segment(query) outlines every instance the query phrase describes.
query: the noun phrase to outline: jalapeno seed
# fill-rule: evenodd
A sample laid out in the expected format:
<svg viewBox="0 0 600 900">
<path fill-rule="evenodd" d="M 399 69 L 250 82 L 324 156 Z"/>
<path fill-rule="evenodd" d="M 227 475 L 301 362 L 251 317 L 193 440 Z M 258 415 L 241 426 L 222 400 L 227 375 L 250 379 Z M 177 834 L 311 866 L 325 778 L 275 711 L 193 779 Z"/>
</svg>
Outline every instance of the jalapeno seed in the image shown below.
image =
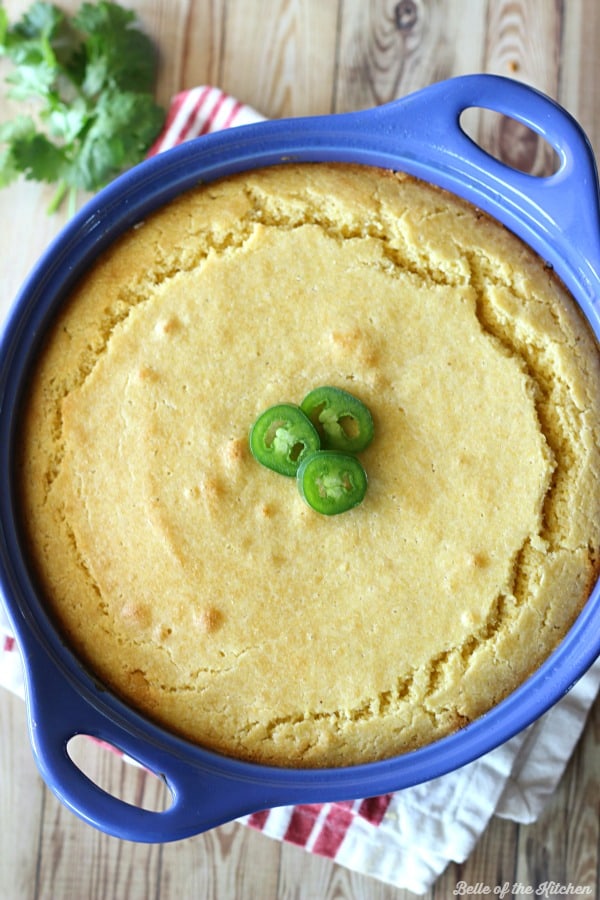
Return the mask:
<svg viewBox="0 0 600 900">
<path fill-rule="evenodd" d="M 340 388 L 323 386 L 311 390 L 301 403 L 301 408 L 319 432 L 323 448 L 355 453 L 362 451 L 370 444 L 374 435 L 374 425 L 370 411 L 357 397 Z"/>
<path fill-rule="evenodd" d="M 358 505 L 364 498 L 367 487 L 367 475 L 361 463 L 356 457 L 338 451 L 325 450 L 309 454 L 301 463 L 297 472 L 297 482 L 300 494 L 308 505 L 317 512 L 330 516 L 347 511 Z"/>
<path fill-rule="evenodd" d="M 249 439 L 250 450 L 255 459 L 263 465 L 283 475 L 291 477 L 295 475 L 300 464 L 308 454 L 320 449 L 320 439 L 317 431 L 311 422 L 298 406 L 286 403 L 273 406 L 264 411 L 255 422 L 251 429 Z"/>
</svg>

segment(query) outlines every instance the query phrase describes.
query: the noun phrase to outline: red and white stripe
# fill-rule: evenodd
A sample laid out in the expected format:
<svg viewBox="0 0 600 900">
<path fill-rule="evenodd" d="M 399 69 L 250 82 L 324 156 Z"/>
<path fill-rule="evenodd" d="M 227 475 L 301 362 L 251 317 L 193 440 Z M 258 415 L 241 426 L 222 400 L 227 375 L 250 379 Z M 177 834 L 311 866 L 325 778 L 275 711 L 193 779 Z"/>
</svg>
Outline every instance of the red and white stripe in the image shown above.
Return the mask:
<svg viewBox="0 0 600 900">
<path fill-rule="evenodd" d="M 168 111 L 163 131 L 151 148 L 147 155 L 151 156 L 184 142 L 208 133 L 255 122 L 261 121 L 265 118 L 251 108 L 230 95 L 213 86 L 204 85 L 179 93 L 173 98 Z"/>
<path fill-rule="evenodd" d="M 345 840 L 352 831 L 352 826 L 359 820 L 376 828 L 383 821 L 393 796 L 391 793 L 370 798 L 332 803 L 290 806 L 257 812 L 239 820 L 250 827 L 282 841 L 303 847 L 306 851 L 336 860 Z"/>
<path fill-rule="evenodd" d="M 12 635 L 6 634 L 3 636 L 2 649 L 3 652 L 11 652 L 17 649 L 16 646 L 16 640 Z"/>
</svg>

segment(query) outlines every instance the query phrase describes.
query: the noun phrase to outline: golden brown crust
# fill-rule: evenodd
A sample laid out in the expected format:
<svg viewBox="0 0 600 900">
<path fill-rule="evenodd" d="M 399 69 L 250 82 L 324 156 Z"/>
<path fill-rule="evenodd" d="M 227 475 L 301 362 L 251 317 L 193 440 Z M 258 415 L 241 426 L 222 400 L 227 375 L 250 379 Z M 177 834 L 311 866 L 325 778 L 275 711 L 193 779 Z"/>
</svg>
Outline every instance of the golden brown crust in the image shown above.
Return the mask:
<svg viewBox="0 0 600 900">
<path fill-rule="evenodd" d="M 544 265 L 512 235 L 464 202 L 406 176 L 346 165 L 304 165 L 250 172 L 187 194 L 128 234 L 98 262 L 59 317 L 32 380 L 23 423 L 23 506 L 25 527 L 49 606 L 77 651 L 111 688 L 169 729 L 228 754 L 283 766 L 345 765 L 391 756 L 429 742 L 477 717 L 518 685 L 565 635 L 597 578 L 599 555 L 599 366 L 597 346 L 574 304 Z M 377 437 L 362 457 L 371 482 L 363 505 L 337 518 L 320 517 L 305 506 L 290 481 L 261 468 L 248 453 L 247 432 L 255 417 L 272 402 L 297 401 L 321 383 L 346 387 L 366 402 L 374 416 Z"/>
</svg>

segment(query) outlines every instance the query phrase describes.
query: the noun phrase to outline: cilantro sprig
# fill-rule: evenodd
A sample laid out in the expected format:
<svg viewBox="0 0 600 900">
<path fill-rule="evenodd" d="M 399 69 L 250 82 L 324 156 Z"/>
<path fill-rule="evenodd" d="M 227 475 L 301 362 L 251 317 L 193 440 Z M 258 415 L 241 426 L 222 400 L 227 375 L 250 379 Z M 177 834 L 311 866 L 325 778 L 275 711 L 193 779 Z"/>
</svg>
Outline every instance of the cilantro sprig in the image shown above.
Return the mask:
<svg viewBox="0 0 600 900">
<path fill-rule="evenodd" d="M 6 56 L 14 65 L 6 78 L 8 96 L 22 103 L 26 111 L 0 125 L 0 188 L 20 177 L 58 185 L 48 211 L 56 211 L 67 193 L 73 209 L 78 190 L 93 192 L 142 159 L 161 129 L 165 111 L 154 102 L 153 92 L 158 57 L 151 41 L 138 27 L 135 14 L 108 0 L 96 3 L 83 3 L 76 15 L 69 17 L 53 3 L 35 2 L 17 23 L 10 25 L 5 7 L 0 6 L 0 56 Z"/>
</svg>

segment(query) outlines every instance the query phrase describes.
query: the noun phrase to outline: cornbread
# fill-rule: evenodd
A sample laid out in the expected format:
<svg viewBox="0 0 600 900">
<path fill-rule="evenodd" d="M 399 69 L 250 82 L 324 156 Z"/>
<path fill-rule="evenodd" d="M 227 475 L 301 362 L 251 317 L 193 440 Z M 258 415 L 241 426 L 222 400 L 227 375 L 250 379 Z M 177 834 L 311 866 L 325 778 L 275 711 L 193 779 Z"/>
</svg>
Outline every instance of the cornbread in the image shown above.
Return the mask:
<svg viewBox="0 0 600 900">
<path fill-rule="evenodd" d="M 597 578 L 600 540 L 600 371 L 597 345 L 577 307 L 545 263 L 508 231 L 465 202 L 404 174 L 342 164 L 289 164 L 246 173 L 187 192 L 119 239 L 83 278 L 55 320 L 36 363 L 22 417 L 21 489 L 24 532 L 46 605 L 71 647 L 98 678 L 135 708 L 171 731 L 224 754 L 280 766 L 341 766 L 386 758 L 432 742 L 485 713 L 538 667 L 571 626 Z M 374 415 L 375 439 L 360 456 L 370 482 L 363 503 L 338 517 L 321 516 L 306 506 L 291 480 L 260 466 L 249 453 L 248 432 L 258 415 L 273 403 L 298 402 L 320 384 L 342 387 L 363 401 Z"/>
</svg>

